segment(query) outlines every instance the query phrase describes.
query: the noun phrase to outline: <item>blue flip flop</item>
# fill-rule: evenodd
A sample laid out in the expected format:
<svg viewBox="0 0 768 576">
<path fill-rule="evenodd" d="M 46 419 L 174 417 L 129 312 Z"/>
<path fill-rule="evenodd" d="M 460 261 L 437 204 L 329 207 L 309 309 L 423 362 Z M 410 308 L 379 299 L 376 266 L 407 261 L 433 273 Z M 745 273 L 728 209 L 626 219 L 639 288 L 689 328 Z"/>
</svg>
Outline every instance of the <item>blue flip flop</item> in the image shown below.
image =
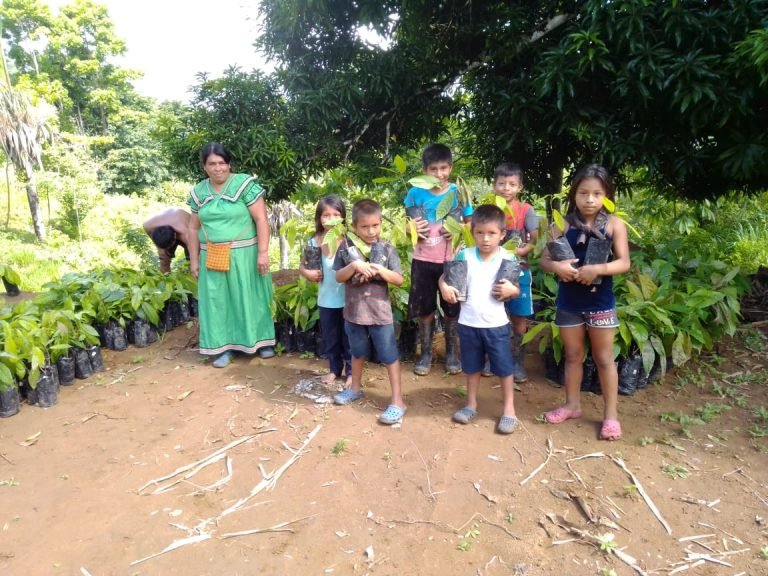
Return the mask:
<svg viewBox="0 0 768 576">
<path fill-rule="evenodd" d="M 348 388 L 333 396 L 333 400 L 335 404 L 340 405 L 346 405 L 360 399 L 364 396 L 363 392 L 359 390 L 355 390 Z"/>
<path fill-rule="evenodd" d="M 463 424 L 467 424 L 476 418 L 477 414 L 476 410 L 473 409 L 467 406 L 465 406 L 453 414 L 453 421 Z"/>
<path fill-rule="evenodd" d="M 518 423 L 518 419 L 514 416 L 510 416 L 502 415 L 498 423 L 497 427 L 497 431 L 501 434 L 511 434 L 517 427 Z"/>
<path fill-rule="evenodd" d="M 406 410 L 405 408 L 401 408 L 395 405 L 389 405 L 385 410 L 379 417 L 378 420 L 381 424 L 390 425 L 395 424 L 401 422 Z"/>
</svg>

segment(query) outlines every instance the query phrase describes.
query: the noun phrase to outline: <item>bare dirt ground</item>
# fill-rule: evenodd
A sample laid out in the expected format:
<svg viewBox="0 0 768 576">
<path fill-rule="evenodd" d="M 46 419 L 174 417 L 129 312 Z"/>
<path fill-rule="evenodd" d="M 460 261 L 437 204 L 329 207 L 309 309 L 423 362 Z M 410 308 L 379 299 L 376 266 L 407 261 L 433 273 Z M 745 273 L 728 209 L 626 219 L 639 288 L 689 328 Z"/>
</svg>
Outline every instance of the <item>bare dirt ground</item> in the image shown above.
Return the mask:
<svg viewBox="0 0 768 576">
<path fill-rule="evenodd" d="M 563 393 L 544 379 L 539 355 L 529 350 L 527 361 L 531 378 L 515 395 L 522 427 L 508 438 L 493 433 L 501 396 L 494 379 L 484 379 L 479 418 L 469 426 L 453 425 L 449 416 L 462 404 L 456 389 L 464 383 L 461 376 L 414 377 L 408 363 L 402 367 L 409 411 L 400 427 L 379 426 L 375 418 L 389 396 L 384 368 L 372 365 L 365 373 L 366 401 L 346 408 L 321 405 L 291 393 L 295 382 L 325 368 L 324 361 L 285 356 L 268 360 L 240 357 L 230 368 L 215 370 L 194 352 L 195 327 L 179 328 L 153 347 L 104 354 L 108 371 L 61 390 L 59 405 L 47 410 L 25 405 L 19 414 L 0 423 L 0 574 L 15 575 L 414 575 L 607 575 L 611 574 L 768 575 L 768 463 L 765 440 L 750 437 L 756 409 L 768 406 L 767 356 L 721 343 L 716 374 L 697 368 L 619 401 L 625 438 L 613 444 L 597 440 L 602 402 L 599 396 L 584 396 L 584 418 L 554 427 L 537 421 L 537 416 L 560 401 Z M 660 421 L 662 412 L 693 416 L 697 406 L 734 405 L 702 425 L 681 420 L 691 438 L 680 433 L 681 423 Z M 211 464 L 156 483 L 151 482 L 208 457 Z M 190 543 L 153 558 L 176 541 Z M 158 494 L 152 492 L 175 481 L 171 489 Z M 212 456 L 239 439 L 216 460 Z M 254 534 L 224 536 L 255 529 Z"/>
</svg>

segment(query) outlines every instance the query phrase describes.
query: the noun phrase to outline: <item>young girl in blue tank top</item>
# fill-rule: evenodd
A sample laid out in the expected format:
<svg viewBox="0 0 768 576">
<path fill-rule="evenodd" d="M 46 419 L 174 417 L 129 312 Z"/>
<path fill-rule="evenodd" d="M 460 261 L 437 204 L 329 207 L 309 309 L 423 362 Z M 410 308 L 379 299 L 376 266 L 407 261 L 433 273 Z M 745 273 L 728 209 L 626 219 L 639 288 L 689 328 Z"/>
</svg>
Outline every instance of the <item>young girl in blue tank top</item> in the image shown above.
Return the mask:
<svg viewBox="0 0 768 576">
<path fill-rule="evenodd" d="M 543 250 L 540 262 L 543 271 L 555 273 L 559 279 L 559 285 L 555 323 L 559 328 L 565 354 L 565 403 L 545 414 L 546 421 L 555 425 L 581 416 L 580 393 L 585 350 L 584 337 L 589 336 L 592 356 L 597 367 L 604 401 L 604 412 L 599 438 L 606 440 L 618 440 L 622 433 L 618 417 L 618 375 L 613 356 L 613 341 L 618 324 L 611 276 L 628 272 L 630 265 L 627 230 L 621 219 L 607 213 L 603 206 L 603 198 L 614 199 L 613 181 L 606 169 L 597 165 L 588 165 L 575 174 L 569 193 L 564 235 L 574 252 L 575 260 L 553 261 L 548 249 Z M 612 255 L 606 263 L 585 265 L 584 260 L 590 241 L 595 242 L 610 239 Z M 600 276 L 599 284 L 594 282 Z"/>
<path fill-rule="evenodd" d="M 351 375 L 351 359 L 349 342 L 345 331 L 343 314 L 345 297 L 344 284 L 337 282 L 332 268 L 334 259 L 324 241 L 327 232 L 338 220 L 346 221 L 346 210 L 343 202 L 338 196 L 325 196 L 318 202 L 315 213 L 316 234 L 309 240 L 310 245 L 321 249 L 322 270 L 307 269 L 303 260 L 298 271 L 308 280 L 319 283 L 318 298 L 319 320 L 330 371 L 322 380 L 326 383 L 331 383 L 344 374 L 349 386 Z"/>
</svg>

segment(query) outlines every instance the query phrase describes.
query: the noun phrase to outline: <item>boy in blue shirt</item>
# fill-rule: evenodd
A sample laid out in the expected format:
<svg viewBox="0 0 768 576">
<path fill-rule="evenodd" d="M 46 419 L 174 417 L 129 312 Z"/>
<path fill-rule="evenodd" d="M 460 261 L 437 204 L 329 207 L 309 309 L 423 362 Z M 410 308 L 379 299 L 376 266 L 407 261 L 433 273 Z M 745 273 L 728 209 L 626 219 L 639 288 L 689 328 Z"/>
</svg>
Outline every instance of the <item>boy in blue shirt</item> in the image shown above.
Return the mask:
<svg viewBox="0 0 768 576">
<path fill-rule="evenodd" d="M 414 374 L 425 375 L 429 373 L 432 362 L 433 319 L 437 309 L 438 283 L 443 271 L 443 263 L 453 257 L 450 235 L 443 228 L 444 219 L 438 220 L 436 216 L 437 208 L 446 195 L 453 195 L 452 208 L 461 207 L 463 217 L 466 222 L 473 213 L 470 205 L 460 206 L 458 188 L 449 179 L 452 168 L 452 153 L 447 146 L 440 144 L 431 144 L 425 148 L 422 157 L 422 166 L 425 174 L 437 178 L 439 184 L 431 189 L 416 187 L 410 189 L 404 201 L 406 207 L 422 207 L 426 218 L 415 218 L 414 222 L 419 234 L 418 242 L 414 250 L 411 271 L 411 285 L 409 295 L 409 318 L 418 318 L 420 353 L 414 365 Z M 461 370 L 458 347 L 457 322 L 460 308 L 457 303 L 450 303 L 441 297 L 441 307 L 445 315 L 446 371 L 450 374 L 458 374 Z"/>
<path fill-rule="evenodd" d="M 477 246 L 463 249 L 456 257 L 467 261 L 467 300 L 460 305 L 461 309 L 458 321 L 458 332 L 461 343 L 461 367 L 467 378 L 467 404 L 453 415 L 453 420 L 466 425 L 477 416 L 477 394 L 485 357 L 487 355 L 492 373 L 499 376 L 503 394 L 503 411 L 496 430 L 503 434 L 512 433 L 518 425 L 514 405 L 514 362 L 509 351 L 509 344 L 511 328 L 507 316 L 504 302 L 520 295 L 520 289 L 506 279 L 496 283 L 496 276 L 503 260 L 516 258 L 500 245 L 505 235 L 505 214 L 496 205 L 482 205 L 477 208 L 472 217 L 472 235 Z M 448 303 L 457 304 L 457 290 L 446 283 L 442 276 L 439 283 L 442 296 Z"/>
</svg>

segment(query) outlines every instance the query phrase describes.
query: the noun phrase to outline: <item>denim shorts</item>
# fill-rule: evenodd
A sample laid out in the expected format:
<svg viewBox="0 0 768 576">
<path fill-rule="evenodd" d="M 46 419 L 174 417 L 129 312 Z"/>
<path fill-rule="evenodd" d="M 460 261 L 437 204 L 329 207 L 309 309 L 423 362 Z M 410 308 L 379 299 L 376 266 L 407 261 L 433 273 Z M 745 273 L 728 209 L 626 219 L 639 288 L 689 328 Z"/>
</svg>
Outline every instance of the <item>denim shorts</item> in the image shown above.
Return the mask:
<svg viewBox="0 0 768 576">
<path fill-rule="evenodd" d="M 529 317 L 533 315 L 532 292 L 532 277 L 530 269 L 522 269 L 520 274 L 519 281 L 520 295 L 512 300 L 505 302 L 505 309 L 507 314 L 522 317 Z"/>
<path fill-rule="evenodd" d="M 484 366 L 486 353 L 490 363 L 491 372 L 497 376 L 504 377 L 513 374 L 515 368 L 510 349 L 511 328 L 509 324 L 494 328 L 476 328 L 464 325 L 458 323 L 458 332 L 460 340 L 460 351 L 462 371 L 466 374 L 475 374 L 481 372 Z"/>
<path fill-rule="evenodd" d="M 389 365 L 399 360 L 400 355 L 398 349 L 394 331 L 394 324 L 378 325 L 362 325 L 345 321 L 345 330 L 348 337 L 352 358 L 366 358 L 369 353 L 369 339 L 381 364 Z"/>
<path fill-rule="evenodd" d="M 602 311 L 584 312 L 573 312 L 556 309 L 555 325 L 561 328 L 574 327 L 585 325 L 590 328 L 617 328 L 619 325 L 617 314 L 615 309 L 611 309 Z"/>
</svg>

